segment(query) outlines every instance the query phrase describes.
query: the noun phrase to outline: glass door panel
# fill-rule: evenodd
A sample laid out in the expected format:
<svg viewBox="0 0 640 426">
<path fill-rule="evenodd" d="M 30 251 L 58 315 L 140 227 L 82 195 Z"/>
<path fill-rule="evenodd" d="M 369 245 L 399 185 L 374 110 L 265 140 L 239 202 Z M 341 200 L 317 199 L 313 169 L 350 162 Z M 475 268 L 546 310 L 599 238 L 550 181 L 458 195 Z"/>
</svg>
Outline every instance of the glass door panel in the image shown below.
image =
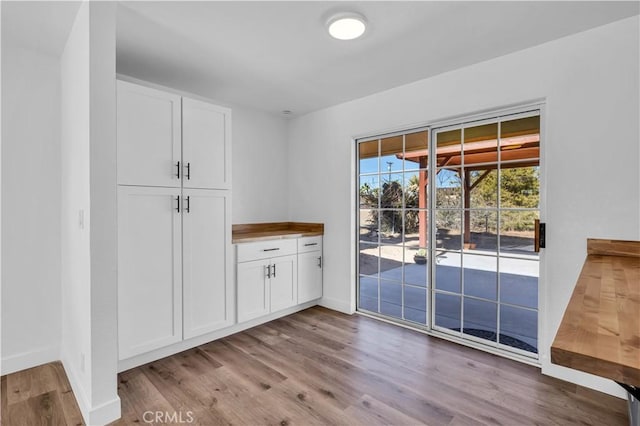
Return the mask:
<svg viewBox="0 0 640 426">
<path fill-rule="evenodd" d="M 506 349 L 537 354 L 538 256 L 534 251 L 535 219 L 539 218 L 539 116 L 513 119 L 506 117 L 480 123 L 432 131 L 436 157 L 434 222 L 435 246 L 431 247 L 434 276 L 433 292 L 434 328 L 449 332 L 461 332 L 462 337 Z"/>
<path fill-rule="evenodd" d="M 428 270 L 429 204 L 428 131 L 424 129 L 358 143 L 359 166 L 358 181 L 359 216 L 358 253 L 358 309 L 398 320 L 428 325 L 429 285 Z"/>
</svg>

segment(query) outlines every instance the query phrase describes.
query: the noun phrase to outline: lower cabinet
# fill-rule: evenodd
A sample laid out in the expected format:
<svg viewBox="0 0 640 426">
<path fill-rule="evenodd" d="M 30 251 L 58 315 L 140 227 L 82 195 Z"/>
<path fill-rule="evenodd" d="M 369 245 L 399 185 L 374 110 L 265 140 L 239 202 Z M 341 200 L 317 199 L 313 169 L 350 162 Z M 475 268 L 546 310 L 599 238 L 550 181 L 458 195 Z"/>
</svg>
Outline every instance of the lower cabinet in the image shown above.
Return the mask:
<svg viewBox="0 0 640 426">
<path fill-rule="evenodd" d="M 229 191 L 221 190 L 119 186 L 118 191 L 118 316 L 119 360 L 126 359 L 233 325 L 235 321 L 234 281 L 230 275 L 233 267 L 231 242 Z"/>
<path fill-rule="evenodd" d="M 119 358 L 124 359 L 178 342 L 182 340 L 182 245 L 181 232 L 182 222 L 181 215 L 177 210 L 177 204 L 181 194 L 180 188 L 160 188 L 125 186 L 119 186 L 118 191 L 118 322 Z"/>
<path fill-rule="evenodd" d="M 322 252 L 318 251 L 304 253 L 298 254 L 298 304 L 305 303 L 322 297 L 323 293 Z"/>
<path fill-rule="evenodd" d="M 237 266 L 237 290 L 238 322 L 243 322 L 263 316 L 293 306 L 297 304 L 297 261 L 296 254 L 252 261 L 240 262 Z"/>
<path fill-rule="evenodd" d="M 323 285 L 322 266 L 322 236 L 241 243 L 237 244 L 237 311 L 239 323 L 247 321 L 297 305 L 321 298 Z"/>
<path fill-rule="evenodd" d="M 230 208 L 227 192 L 222 190 L 183 189 L 184 207 L 182 233 L 183 265 L 182 264 L 183 294 L 183 338 L 187 339 L 218 330 L 234 324 L 235 320 L 234 283 L 230 274 L 233 266 L 229 232 Z"/>
</svg>

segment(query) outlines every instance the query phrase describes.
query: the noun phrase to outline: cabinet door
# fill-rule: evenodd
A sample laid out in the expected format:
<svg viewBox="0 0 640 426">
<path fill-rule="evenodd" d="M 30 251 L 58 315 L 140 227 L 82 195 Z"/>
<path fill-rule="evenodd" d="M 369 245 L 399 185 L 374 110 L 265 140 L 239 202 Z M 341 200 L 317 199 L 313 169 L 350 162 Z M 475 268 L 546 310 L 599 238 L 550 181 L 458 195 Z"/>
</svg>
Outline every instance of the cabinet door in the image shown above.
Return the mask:
<svg viewBox="0 0 640 426">
<path fill-rule="evenodd" d="M 181 158 L 181 100 L 180 96 L 121 81 L 117 81 L 117 174 L 119 184 L 150 186 L 181 187 L 177 165 Z"/>
<path fill-rule="evenodd" d="M 183 158 L 184 188 L 230 189 L 230 157 L 231 113 L 229 109 L 224 108 L 187 98 L 182 99 L 183 140 Z"/>
<path fill-rule="evenodd" d="M 270 295 L 271 307 L 270 311 L 275 312 L 293 306 L 297 303 L 297 255 L 271 258 L 272 270 L 272 276 L 270 282 Z"/>
<path fill-rule="evenodd" d="M 233 324 L 234 320 L 234 298 L 233 283 L 230 276 L 231 266 L 231 247 L 230 204 L 227 191 L 185 189 L 183 193 L 184 206 L 183 213 L 183 258 L 184 338 L 190 338 L 220 329 Z"/>
<path fill-rule="evenodd" d="M 298 255 L 298 302 L 299 304 L 314 300 L 322 297 L 323 288 L 322 277 L 322 256 L 319 250 L 314 252 L 303 253 Z"/>
<path fill-rule="evenodd" d="M 160 188 L 121 186 L 118 190 L 118 318 L 119 358 L 124 359 L 180 341 L 182 336 L 181 229 L 181 215 L 176 209 L 180 190 L 172 188 Z"/>
<path fill-rule="evenodd" d="M 238 323 L 242 322 L 268 314 L 270 309 L 269 286 L 269 272 L 270 260 L 262 260 L 240 263 L 237 264 L 237 305 Z"/>
</svg>

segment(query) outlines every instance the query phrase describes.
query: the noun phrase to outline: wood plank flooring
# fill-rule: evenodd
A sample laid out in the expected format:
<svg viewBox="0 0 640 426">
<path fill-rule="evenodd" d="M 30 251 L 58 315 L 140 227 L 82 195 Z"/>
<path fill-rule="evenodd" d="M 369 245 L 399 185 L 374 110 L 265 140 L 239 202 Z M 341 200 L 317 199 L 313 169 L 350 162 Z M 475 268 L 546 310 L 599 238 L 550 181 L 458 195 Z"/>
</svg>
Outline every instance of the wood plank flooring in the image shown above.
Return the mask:
<svg viewBox="0 0 640 426">
<path fill-rule="evenodd" d="M 357 315 L 347 316 L 318 306 L 246 331 L 119 374 L 119 394 L 122 401 L 122 418 L 112 425 L 179 424 L 180 419 L 185 423 L 201 425 L 327 425 L 385 424 L 390 425 L 501 425 L 556 424 L 627 425 L 626 401 L 542 375 L 538 369 L 406 329 Z M 33 419 L 42 419 L 43 414 L 58 410 L 50 419 L 64 417 L 69 425 L 76 425 L 79 413 L 60 410 L 65 404 L 51 404 L 48 412 L 40 398 L 30 405 Z M 3 418 L 16 412 L 5 395 L 11 395 L 13 402 L 29 400 L 33 395 L 18 397 L 12 393 L 21 379 L 14 374 L 2 379 L 3 394 L 2 407 Z M 7 417 L 10 425 L 31 424 L 66 424 L 52 422 L 12 423 L 13 417 Z M 45 386 L 36 391 L 41 395 L 61 389 L 54 391 Z"/>
<path fill-rule="evenodd" d="M 0 423 L 4 426 L 65 425 L 74 426 L 83 424 L 82 416 L 62 365 L 60 362 L 54 362 L 2 377 L 0 381 L 1 417 Z"/>
</svg>

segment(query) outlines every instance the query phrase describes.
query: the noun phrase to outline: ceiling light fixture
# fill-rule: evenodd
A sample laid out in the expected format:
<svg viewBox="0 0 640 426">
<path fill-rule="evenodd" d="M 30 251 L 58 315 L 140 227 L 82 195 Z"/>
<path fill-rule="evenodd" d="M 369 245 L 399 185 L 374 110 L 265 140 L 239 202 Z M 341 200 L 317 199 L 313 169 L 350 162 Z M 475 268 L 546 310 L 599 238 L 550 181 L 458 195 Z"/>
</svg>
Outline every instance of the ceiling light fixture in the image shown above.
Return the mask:
<svg viewBox="0 0 640 426">
<path fill-rule="evenodd" d="M 363 35 L 366 29 L 366 20 L 362 15 L 350 12 L 348 13 L 341 13 L 333 16 L 327 23 L 327 28 L 330 35 L 335 38 L 341 40 L 352 40 L 358 38 Z"/>
</svg>

